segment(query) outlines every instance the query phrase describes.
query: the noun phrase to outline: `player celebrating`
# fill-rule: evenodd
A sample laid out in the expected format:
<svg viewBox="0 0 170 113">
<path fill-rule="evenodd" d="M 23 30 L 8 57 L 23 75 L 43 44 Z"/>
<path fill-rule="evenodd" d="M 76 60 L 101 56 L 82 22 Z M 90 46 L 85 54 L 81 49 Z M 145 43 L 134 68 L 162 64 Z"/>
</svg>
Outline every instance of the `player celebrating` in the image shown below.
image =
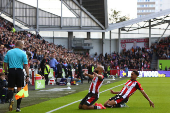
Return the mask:
<svg viewBox="0 0 170 113">
<path fill-rule="evenodd" d="M 102 66 L 98 66 L 93 73 L 95 74 L 91 75 L 86 73 L 83 74 L 86 76 L 91 77 L 89 78 L 93 79 L 90 86 L 89 91 L 89 92 L 81 102 L 80 101 L 79 109 L 85 109 L 83 110 L 94 109 L 107 109 L 101 104 L 97 104 L 97 102 L 94 106 L 93 104 L 98 100 L 99 96 L 99 90 L 103 82 L 104 77 L 101 73 L 103 72 L 104 68 Z"/>
<path fill-rule="evenodd" d="M 121 91 L 119 92 L 115 92 L 112 90 L 109 91 L 113 94 L 117 94 L 117 95 L 111 98 L 107 101 L 105 102 L 104 106 L 109 108 L 122 107 L 126 107 L 125 103 L 127 102 L 130 96 L 134 94 L 137 89 L 140 90 L 140 91 L 147 100 L 149 101 L 151 107 L 152 106 L 154 109 L 154 104 L 149 98 L 147 94 L 146 94 L 141 86 L 141 85 L 136 79 L 139 75 L 138 71 L 133 71 L 131 74 L 131 80 L 127 81 L 125 85 Z"/>
</svg>

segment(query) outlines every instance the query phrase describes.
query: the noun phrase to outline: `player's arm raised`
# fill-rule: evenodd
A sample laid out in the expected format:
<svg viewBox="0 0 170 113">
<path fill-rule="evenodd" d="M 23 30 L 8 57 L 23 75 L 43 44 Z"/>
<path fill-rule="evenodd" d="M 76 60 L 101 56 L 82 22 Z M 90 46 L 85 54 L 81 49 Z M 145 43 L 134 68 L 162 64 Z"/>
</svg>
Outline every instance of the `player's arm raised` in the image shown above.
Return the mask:
<svg viewBox="0 0 170 113">
<path fill-rule="evenodd" d="M 86 74 L 88 73 L 83 73 L 84 75 L 90 77 L 92 80 L 94 77 L 94 75 Z"/>
<path fill-rule="evenodd" d="M 144 90 L 140 90 L 140 91 L 143 95 L 149 102 L 150 106 L 152 106 L 154 109 L 154 104 L 150 99 L 146 93 L 145 94 Z"/>
<path fill-rule="evenodd" d="M 103 80 L 103 76 L 98 74 L 94 72 L 93 71 L 94 75 L 95 76 L 96 76 L 102 81 Z"/>
</svg>

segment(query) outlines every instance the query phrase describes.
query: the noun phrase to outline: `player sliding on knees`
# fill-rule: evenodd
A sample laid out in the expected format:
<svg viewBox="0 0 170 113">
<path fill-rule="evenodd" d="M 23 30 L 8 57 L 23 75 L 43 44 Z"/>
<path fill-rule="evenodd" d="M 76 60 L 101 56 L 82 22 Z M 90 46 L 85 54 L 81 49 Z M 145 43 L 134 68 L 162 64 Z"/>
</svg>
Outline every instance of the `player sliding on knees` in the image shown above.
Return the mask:
<svg viewBox="0 0 170 113">
<path fill-rule="evenodd" d="M 92 80 L 89 90 L 89 92 L 85 97 L 80 103 L 79 105 L 79 109 L 89 110 L 92 109 L 106 109 L 102 104 L 95 103 L 97 101 L 99 97 L 99 90 L 104 80 L 103 81 L 104 77 L 101 73 L 102 73 L 104 69 L 103 66 L 98 66 L 93 73 L 95 74 L 91 75 L 86 73 L 83 74 L 86 76 L 90 77 Z M 94 103 L 96 104 L 94 105 L 93 105 Z"/>
<path fill-rule="evenodd" d="M 140 74 L 136 71 L 133 71 L 131 74 L 131 80 L 128 80 L 123 88 L 120 92 L 115 92 L 112 90 L 109 91 L 113 94 L 117 94 L 117 95 L 111 98 L 107 101 L 104 104 L 105 107 L 111 108 L 124 107 L 129 107 L 124 103 L 128 103 L 127 102 L 130 96 L 134 94 L 137 89 L 140 90 L 140 91 L 143 95 L 149 102 L 150 106 L 152 106 L 154 109 L 154 104 L 149 98 L 147 94 L 146 94 L 141 86 L 141 85 L 136 79 L 139 75 Z"/>
</svg>

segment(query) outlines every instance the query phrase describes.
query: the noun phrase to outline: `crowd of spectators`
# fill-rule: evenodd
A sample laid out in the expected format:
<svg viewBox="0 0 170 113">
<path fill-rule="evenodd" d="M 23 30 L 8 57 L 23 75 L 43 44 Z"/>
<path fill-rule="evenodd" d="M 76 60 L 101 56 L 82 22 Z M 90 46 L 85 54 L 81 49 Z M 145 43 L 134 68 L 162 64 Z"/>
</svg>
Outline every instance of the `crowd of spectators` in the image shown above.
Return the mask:
<svg viewBox="0 0 170 113">
<path fill-rule="evenodd" d="M 108 71 L 108 67 L 109 65 L 111 69 L 116 69 L 114 68 L 118 67 L 121 69 L 125 69 L 123 68 L 128 67 L 130 69 L 136 69 L 141 70 L 142 68 L 145 69 L 150 69 L 150 65 L 152 57 L 152 51 L 148 51 L 144 48 L 138 48 L 129 50 L 125 50 L 120 54 L 113 52 L 112 54 L 108 54 L 106 53 L 104 57 L 102 54 L 98 55 L 97 53 L 91 56 L 87 53 L 85 54 L 81 54 L 75 53 L 70 50 L 68 50 L 61 45 L 56 45 L 52 43 L 50 43 L 44 40 L 40 35 L 36 36 L 31 33 L 26 31 L 20 32 L 11 32 L 13 28 L 13 25 L 9 22 L 1 18 L 0 21 L 0 50 L 0 64 L 2 67 L 3 59 L 8 50 L 14 48 L 15 46 L 15 42 L 18 40 L 22 40 L 25 46 L 24 49 L 27 53 L 30 53 L 29 58 L 30 69 L 31 68 L 36 68 L 40 70 L 43 70 L 43 66 L 44 62 L 50 63 L 51 59 L 55 58 L 57 62 L 55 67 L 51 67 L 55 70 L 56 74 L 60 72 L 59 67 L 63 66 L 62 67 L 66 70 L 64 71 L 68 71 L 68 66 L 72 66 L 70 67 L 76 69 L 78 68 L 77 63 L 79 59 L 83 69 L 89 69 L 89 72 L 90 71 L 92 66 L 96 67 L 99 63 L 105 66 L 105 71 Z M 58 71 L 57 69 L 58 66 Z"/>
<path fill-rule="evenodd" d="M 141 47 L 134 49 L 133 48 L 129 50 L 124 49 L 121 53 L 119 56 L 119 54 L 114 52 L 114 53 L 107 55 L 107 54 L 106 52 L 105 57 L 106 61 L 107 61 L 111 60 L 110 65 L 111 63 L 111 68 L 116 69 L 117 69 L 118 66 L 120 70 L 121 69 L 125 69 L 127 67 L 130 69 L 135 69 L 139 70 L 144 69 L 150 69 L 150 66 L 153 53 L 149 50 L 148 52 L 145 48 L 139 48 Z"/>
<path fill-rule="evenodd" d="M 161 39 L 159 43 L 152 44 L 151 48 L 153 48 L 155 50 L 157 58 L 162 59 L 170 59 L 170 51 L 169 53 L 170 49 L 170 36 L 162 39 Z"/>
<path fill-rule="evenodd" d="M 66 70 L 69 63 L 70 66 L 76 70 L 78 61 L 80 60 L 83 68 L 87 68 L 89 65 L 93 65 L 96 66 L 100 63 L 97 61 L 92 60 L 94 59 L 90 59 L 88 54 L 85 55 L 72 52 L 71 50 L 68 50 L 61 45 L 56 45 L 52 43 L 48 43 L 50 42 L 43 40 L 40 35 L 36 36 L 31 33 L 26 31 L 20 32 L 12 32 L 13 26 L 11 23 L 1 18 L 0 21 L 0 65 L 2 68 L 3 64 L 3 60 L 8 50 L 13 49 L 15 46 L 16 41 L 19 40 L 23 41 L 24 45 L 23 51 L 27 52 L 29 57 L 29 62 L 30 68 L 36 68 L 42 71 L 43 74 L 43 70 L 44 61 L 48 63 L 46 64 L 49 64 L 51 59 L 54 58 L 57 60 L 56 69 L 56 76 L 58 72 L 59 73 L 60 70 L 58 69 L 57 71 L 57 67 L 60 67 L 60 64 Z"/>
</svg>

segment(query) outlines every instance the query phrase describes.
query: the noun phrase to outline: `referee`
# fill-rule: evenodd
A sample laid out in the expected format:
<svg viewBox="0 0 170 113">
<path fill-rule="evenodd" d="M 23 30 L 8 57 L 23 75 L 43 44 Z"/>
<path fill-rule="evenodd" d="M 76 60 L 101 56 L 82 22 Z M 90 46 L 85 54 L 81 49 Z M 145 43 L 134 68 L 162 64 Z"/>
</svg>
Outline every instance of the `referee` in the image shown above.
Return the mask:
<svg viewBox="0 0 170 113">
<path fill-rule="evenodd" d="M 9 50 L 6 55 L 4 59 L 4 63 L 5 73 L 7 76 L 7 66 L 9 66 L 8 71 L 9 72 L 8 75 L 8 95 L 7 95 L 10 100 L 9 105 L 9 111 L 12 111 L 13 106 L 14 102 L 13 98 L 14 92 L 13 93 L 14 89 L 15 85 L 17 88 L 17 92 L 19 92 L 23 86 L 24 80 L 23 65 L 23 63 L 27 74 L 27 82 L 29 78 L 29 74 L 28 61 L 26 53 L 23 50 L 22 52 L 23 48 L 24 45 L 22 41 L 17 41 L 15 45 L 15 49 Z M 20 108 L 21 99 L 23 98 L 21 98 L 17 100 L 17 105 L 16 112 L 20 112 L 21 111 Z"/>
</svg>

